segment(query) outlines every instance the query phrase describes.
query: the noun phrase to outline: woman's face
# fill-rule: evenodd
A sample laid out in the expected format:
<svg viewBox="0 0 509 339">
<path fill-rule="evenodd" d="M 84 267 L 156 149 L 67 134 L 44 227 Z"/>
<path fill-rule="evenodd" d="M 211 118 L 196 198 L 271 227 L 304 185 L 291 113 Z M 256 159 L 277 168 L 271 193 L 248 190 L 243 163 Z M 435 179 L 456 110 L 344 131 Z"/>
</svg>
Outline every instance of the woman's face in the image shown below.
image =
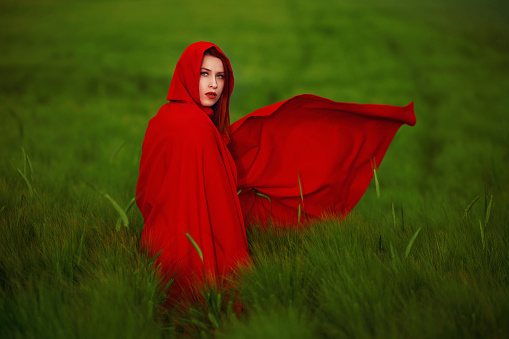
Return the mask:
<svg viewBox="0 0 509 339">
<path fill-rule="evenodd" d="M 213 106 L 219 99 L 223 91 L 225 79 L 225 74 L 223 64 L 220 58 L 209 55 L 205 55 L 203 58 L 200 71 L 199 90 L 199 94 L 201 105 L 207 107 Z"/>
</svg>

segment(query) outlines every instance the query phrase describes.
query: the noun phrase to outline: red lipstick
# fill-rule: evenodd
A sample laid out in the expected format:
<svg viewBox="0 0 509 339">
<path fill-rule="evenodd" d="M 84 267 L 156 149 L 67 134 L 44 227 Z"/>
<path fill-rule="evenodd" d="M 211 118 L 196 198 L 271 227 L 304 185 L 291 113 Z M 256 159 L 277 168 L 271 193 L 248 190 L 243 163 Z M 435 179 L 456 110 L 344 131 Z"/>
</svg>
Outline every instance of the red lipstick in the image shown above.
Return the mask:
<svg viewBox="0 0 509 339">
<path fill-rule="evenodd" d="M 210 99 L 212 99 L 216 97 L 218 95 L 214 92 L 208 92 L 204 94 Z"/>
</svg>

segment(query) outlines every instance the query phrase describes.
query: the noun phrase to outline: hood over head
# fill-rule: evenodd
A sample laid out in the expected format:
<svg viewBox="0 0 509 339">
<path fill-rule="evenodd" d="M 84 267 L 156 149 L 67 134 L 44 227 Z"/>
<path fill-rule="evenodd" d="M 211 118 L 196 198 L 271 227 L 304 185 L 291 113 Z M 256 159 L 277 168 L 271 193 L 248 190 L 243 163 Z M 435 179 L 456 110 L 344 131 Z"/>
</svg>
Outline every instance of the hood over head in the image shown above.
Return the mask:
<svg viewBox="0 0 509 339">
<path fill-rule="evenodd" d="M 214 113 L 212 108 L 202 106 L 199 97 L 199 89 L 200 69 L 204 54 L 207 49 L 214 47 L 224 58 L 223 62 L 228 79 L 228 84 L 223 90 L 221 97 L 225 96 L 226 104 L 225 106 L 226 110 L 225 114 L 229 117 L 229 103 L 231 94 L 233 90 L 234 80 L 232 69 L 229 60 L 219 47 L 212 43 L 200 41 L 192 44 L 185 49 L 177 63 L 170 86 L 168 93 L 167 100 L 174 101 L 181 101 L 194 103 L 207 114 L 210 116 Z M 215 106 L 219 104 L 218 100 Z"/>
</svg>

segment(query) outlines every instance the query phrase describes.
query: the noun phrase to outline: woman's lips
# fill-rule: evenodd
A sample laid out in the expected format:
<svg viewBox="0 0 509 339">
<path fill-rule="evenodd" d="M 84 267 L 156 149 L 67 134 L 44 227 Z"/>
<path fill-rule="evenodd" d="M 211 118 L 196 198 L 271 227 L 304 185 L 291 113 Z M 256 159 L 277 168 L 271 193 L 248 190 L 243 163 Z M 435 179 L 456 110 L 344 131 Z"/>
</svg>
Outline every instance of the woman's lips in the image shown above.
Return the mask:
<svg viewBox="0 0 509 339">
<path fill-rule="evenodd" d="M 214 92 L 208 92 L 204 94 L 210 99 L 213 99 L 218 95 Z"/>
</svg>

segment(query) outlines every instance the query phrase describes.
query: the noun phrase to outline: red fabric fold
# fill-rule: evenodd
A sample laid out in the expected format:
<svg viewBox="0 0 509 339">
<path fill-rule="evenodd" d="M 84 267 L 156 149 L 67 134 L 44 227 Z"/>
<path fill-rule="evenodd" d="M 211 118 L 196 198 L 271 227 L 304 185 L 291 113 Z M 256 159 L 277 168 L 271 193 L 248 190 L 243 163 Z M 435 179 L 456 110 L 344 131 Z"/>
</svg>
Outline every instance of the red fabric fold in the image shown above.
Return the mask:
<svg viewBox="0 0 509 339">
<path fill-rule="evenodd" d="M 393 137 L 402 124 L 414 125 L 416 121 L 412 103 L 404 107 L 387 105 L 357 104 L 336 102 L 313 95 L 301 95 L 257 110 L 233 124 L 231 128 L 229 149 L 234 159 L 238 173 L 238 188 L 241 192 L 239 197 L 246 223 L 262 223 L 293 224 L 326 216 L 345 217 L 361 198 L 373 177 L 373 168 L 378 168 Z"/>
</svg>

